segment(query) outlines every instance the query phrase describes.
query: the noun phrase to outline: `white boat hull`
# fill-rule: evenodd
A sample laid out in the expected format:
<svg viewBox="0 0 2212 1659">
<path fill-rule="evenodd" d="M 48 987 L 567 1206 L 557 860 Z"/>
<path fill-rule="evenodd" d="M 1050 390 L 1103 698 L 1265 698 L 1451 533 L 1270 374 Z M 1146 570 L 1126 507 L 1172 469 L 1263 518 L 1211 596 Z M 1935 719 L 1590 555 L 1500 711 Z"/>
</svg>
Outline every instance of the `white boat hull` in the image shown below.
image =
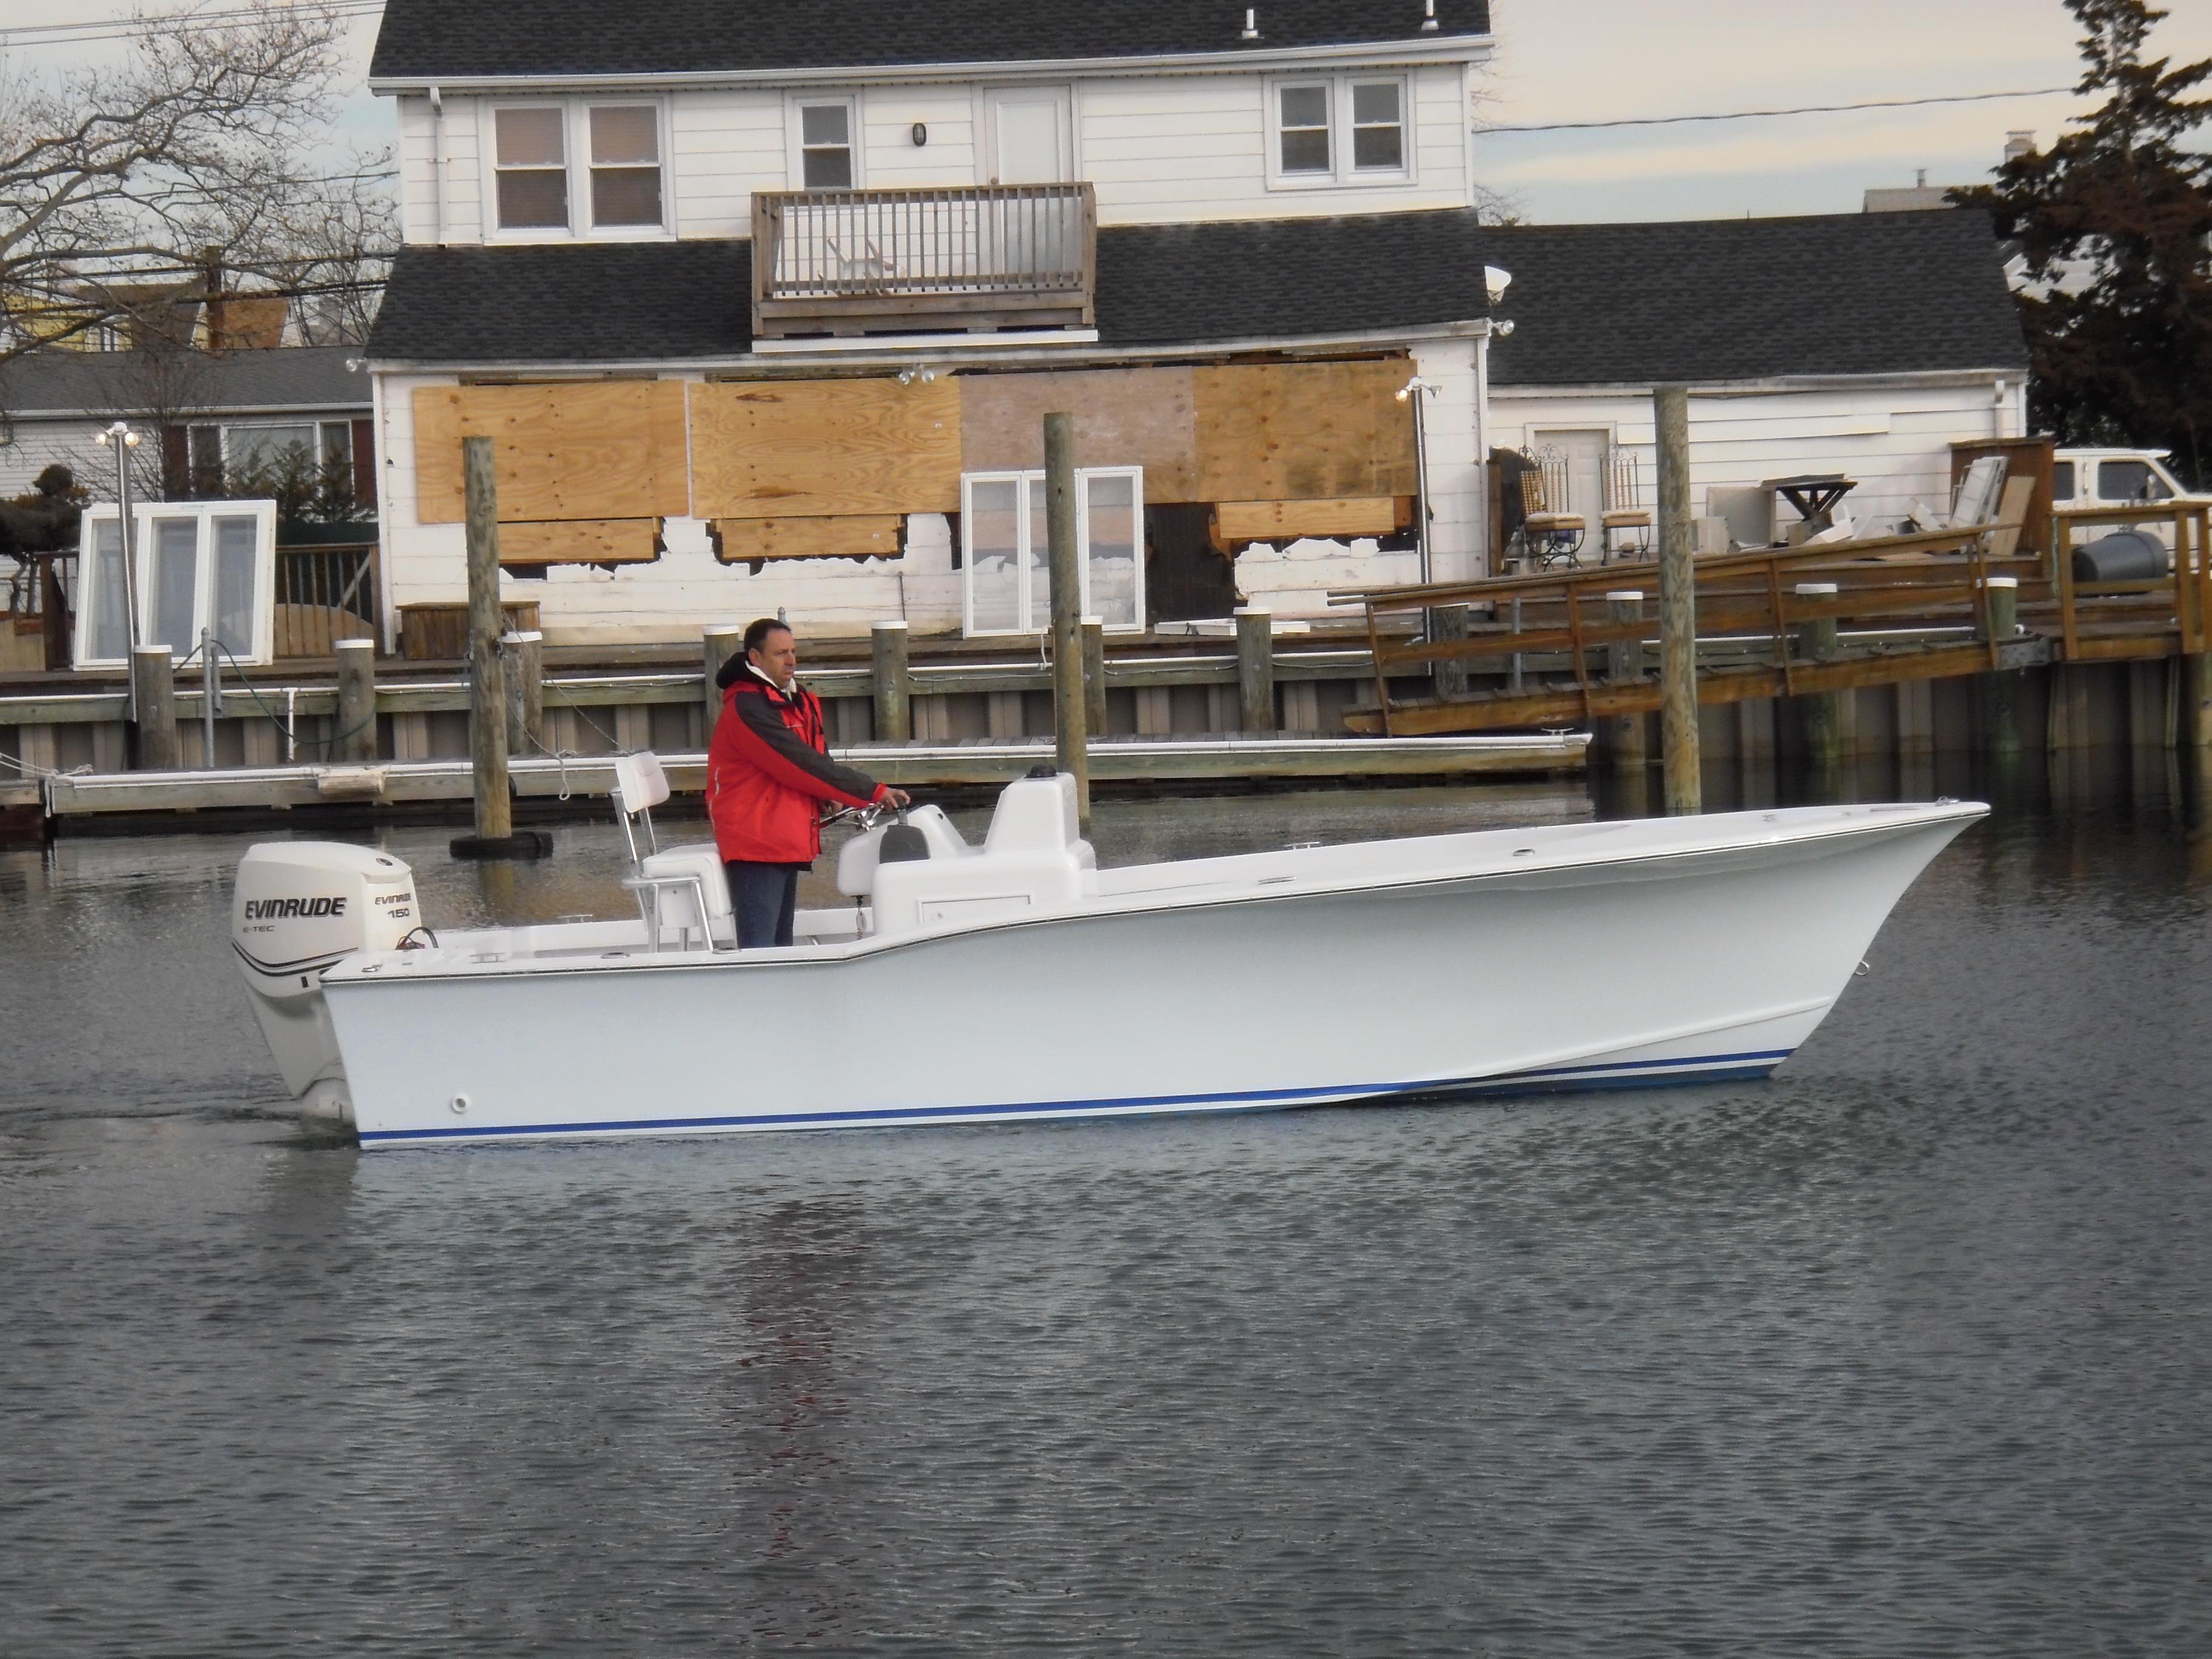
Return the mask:
<svg viewBox="0 0 2212 1659">
<path fill-rule="evenodd" d="M 1650 823 L 1560 826 L 1202 861 L 1101 875 L 1102 896 L 1065 912 L 787 951 L 468 955 L 465 945 L 351 960 L 323 981 L 363 1146 L 1019 1121 L 1269 1109 L 1448 1091 L 1585 1088 L 1764 1075 L 1791 1054 L 1826 1015 L 1905 887 L 1982 807 L 1810 808 Z"/>
</svg>

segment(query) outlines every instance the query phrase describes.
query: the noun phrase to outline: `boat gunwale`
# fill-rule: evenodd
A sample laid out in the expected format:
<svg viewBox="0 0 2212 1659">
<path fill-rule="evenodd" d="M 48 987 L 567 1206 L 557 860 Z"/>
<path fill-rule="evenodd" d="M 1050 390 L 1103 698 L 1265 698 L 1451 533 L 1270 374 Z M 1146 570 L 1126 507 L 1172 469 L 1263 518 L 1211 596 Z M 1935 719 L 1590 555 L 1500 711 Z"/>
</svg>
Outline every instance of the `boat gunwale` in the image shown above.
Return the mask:
<svg viewBox="0 0 2212 1659">
<path fill-rule="evenodd" d="M 354 954 L 328 970 L 321 981 L 325 992 L 540 977 L 782 969 L 828 969 L 899 950 L 1012 930 L 1169 911 L 1192 911 L 1357 894 L 1409 892 L 1449 885 L 1492 883 L 1566 871 L 1616 869 L 1879 836 L 1954 823 L 1962 830 L 1990 811 L 1986 802 L 1941 801 L 1813 808 L 1756 809 L 1723 816 L 1768 822 L 1778 812 L 1836 811 L 1858 814 L 1787 835 L 1751 835 L 1689 845 L 1394 878 L 1282 882 L 1268 888 L 1182 897 L 1168 890 L 1135 893 L 1027 914 L 782 950 L 647 951 L 585 960 L 554 953 L 457 963 L 425 971 L 412 971 L 412 951 Z M 382 969 L 395 963 L 410 970 L 385 978 Z M 1454 832 L 1511 836 L 1515 830 Z M 1542 827 L 1589 830 L 1601 824 Z M 1448 836 L 1401 838 L 1407 841 L 1452 839 Z M 1342 843 L 1347 847 L 1394 844 L 1382 842 Z M 1267 854 L 1223 854 L 1239 859 Z"/>
</svg>

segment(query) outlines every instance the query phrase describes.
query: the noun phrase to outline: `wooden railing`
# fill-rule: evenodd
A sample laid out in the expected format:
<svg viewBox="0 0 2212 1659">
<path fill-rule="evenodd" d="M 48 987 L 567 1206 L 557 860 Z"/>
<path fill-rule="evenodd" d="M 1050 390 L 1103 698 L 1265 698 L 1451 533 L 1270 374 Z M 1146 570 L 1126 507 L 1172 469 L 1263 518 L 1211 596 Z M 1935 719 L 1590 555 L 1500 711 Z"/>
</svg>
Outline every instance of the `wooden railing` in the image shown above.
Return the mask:
<svg viewBox="0 0 2212 1659">
<path fill-rule="evenodd" d="M 759 338 L 804 334 L 982 330 L 1003 327 L 1089 327 L 1095 322 L 1096 205 L 1089 183 L 756 192 L 752 198 L 754 330 Z"/>
<path fill-rule="evenodd" d="M 2021 604 L 2048 590 L 2039 557 L 2015 553 L 2019 523 L 1784 549 L 1757 550 L 1698 560 L 1694 565 L 1698 634 L 1702 646 L 1725 638 L 1763 658 L 1726 690 L 1738 696 L 1786 696 L 1911 677 L 1897 660 L 1846 656 L 1809 659 L 1796 631 L 1806 623 L 1899 623 L 1972 630 L 1971 638 L 1945 646 L 1950 672 L 2000 665 L 2003 644 L 1992 623 L 1989 578 L 2004 574 L 2020 582 Z M 1575 684 L 1520 697 L 1531 722 L 1589 720 L 1652 706 L 1656 690 L 1641 672 L 1642 645 L 1655 635 L 1656 604 L 1638 617 L 1617 617 L 1606 602 L 1608 592 L 1634 586 L 1656 603 L 1657 566 L 1645 562 L 1455 584 L 1331 592 L 1330 603 L 1364 606 L 1378 702 L 1372 721 L 1386 735 L 1456 728 L 1426 708 L 1407 720 L 1389 697 L 1389 674 L 1437 665 L 1566 653 Z M 1592 675 L 1590 653 L 1605 647 L 1632 647 L 1636 660 L 1627 673 Z M 1414 614 L 1426 636 L 1407 641 L 1391 636 Z M 1478 610 L 1490 617 L 1442 626 L 1440 614 Z M 1798 593 L 1798 585 L 1833 584 L 1834 593 Z"/>
<path fill-rule="evenodd" d="M 2161 502 L 2093 508 L 2061 508 L 2053 513 L 2051 545 L 2055 550 L 2055 582 L 2064 656 L 2070 660 L 2136 656 L 2132 636 L 2140 630 L 2146 599 L 2155 603 L 2169 598 L 2180 652 L 2190 654 L 2212 648 L 2212 502 L 2200 497 L 2185 497 Z M 2171 525 L 2172 567 L 2166 575 L 2145 580 L 2076 583 L 2072 568 L 2072 532 L 2076 528 L 2131 527 L 2150 524 Z"/>
</svg>

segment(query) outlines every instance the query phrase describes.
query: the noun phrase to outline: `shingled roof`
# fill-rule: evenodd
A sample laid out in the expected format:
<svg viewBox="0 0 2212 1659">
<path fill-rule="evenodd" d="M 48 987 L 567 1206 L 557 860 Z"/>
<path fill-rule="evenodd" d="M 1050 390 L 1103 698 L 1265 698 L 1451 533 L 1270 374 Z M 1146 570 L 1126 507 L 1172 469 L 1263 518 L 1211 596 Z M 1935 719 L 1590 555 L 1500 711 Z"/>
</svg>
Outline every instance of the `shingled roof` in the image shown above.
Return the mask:
<svg viewBox="0 0 2212 1659">
<path fill-rule="evenodd" d="M 1108 347 L 1163 346 L 1255 338 L 1327 337 L 1472 320 L 1487 314 L 1473 213 L 1450 210 L 1352 217 L 1102 228 L 1098 235 L 1097 325 Z M 402 249 L 368 349 L 377 360 L 454 363 L 712 360 L 737 357 L 750 350 L 750 243 L 733 239 L 676 242 Z"/>
<path fill-rule="evenodd" d="M 336 410 L 368 407 L 372 394 L 366 373 L 356 368 L 362 348 L 343 345 L 240 350 L 215 356 L 198 351 L 81 351 L 57 349 L 35 352 L 0 365 L 0 410 L 18 416 L 140 415 L 159 408 L 173 414 L 182 411 Z"/>
<path fill-rule="evenodd" d="M 1246 0 L 1085 0 L 1079 5 L 1019 0 L 626 0 L 617 15 L 597 0 L 387 0 L 370 71 L 372 80 L 732 72 L 1119 58 L 1486 37 L 1490 30 L 1489 0 L 1437 0 L 1437 29 L 1425 33 L 1422 0 L 1257 0 L 1258 40 L 1241 40 Z"/>
<path fill-rule="evenodd" d="M 1741 220 L 1490 228 L 1480 233 L 1484 258 L 1515 278 L 1498 313 L 1514 320 L 1514 334 L 1492 344 L 1492 384 L 1548 386 L 1754 380 L 1792 376 L 2027 368 L 2027 352 L 1989 215 L 1964 210 Z"/>
</svg>

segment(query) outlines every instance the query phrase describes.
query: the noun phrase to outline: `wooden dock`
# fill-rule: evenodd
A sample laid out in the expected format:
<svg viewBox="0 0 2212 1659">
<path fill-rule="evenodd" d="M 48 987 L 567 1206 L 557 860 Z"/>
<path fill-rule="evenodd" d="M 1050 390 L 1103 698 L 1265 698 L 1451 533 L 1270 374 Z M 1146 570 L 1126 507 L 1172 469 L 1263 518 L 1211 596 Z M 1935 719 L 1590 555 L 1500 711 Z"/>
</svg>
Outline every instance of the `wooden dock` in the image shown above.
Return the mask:
<svg viewBox="0 0 2212 1659">
<path fill-rule="evenodd" d="M 1703 705 L 1805 697 L 2046 665 L 2194 657 L 2212 648 L 2212 563 L 2207 560 L 2209 503 L 2188 501 L 2055 514 L 2051 544 L 2062 556 L 2017 554 L 2019 520 L 1985 527 L 1736 553 L 1698 560 L 1696 568 L 1698 700 Z M 1658 708 L 1656 567 L 1626 562 L 1473 582 L 1332 594 L 1333 602 L 1361 605 L 1370 629 L 1373 697 L 1346 713 L 1348 728 L 1397 736 L 1589 724 Z M 2067 550 L 2074 530 L 2155 522 L 2171 525 L 2176 556 L 2167 576 L 2148 581 L 2077 584 Z M 1400 689 L 1416 674 L 1437 685 L 1474 668 L 1492 683 L 1452 695 L 1405 696 Z M 1430 618 L 1425 638 L 1394 640 L 1410 620 Z"/>
<path fill-rule="evenodd" d="M 1177 785 L 1223 786 L 1339 780 L 1355 781 L 1504 779 L 1578 772 L 1584 763 L 1588 734 L 1562 733 L 1522 737 L 1370 738 L 1243 736 L 1182 739 L 1104 739 L 1091 746 L 1091 777 L 1107 789 Z M 41 810 L 53 822 L 167 815 L 163 828 L 190 829 L 198 813 L 374 814 L 378 809 L 466 809 L 472 798 L 472 774 L 468 760 L 58 775 L 45 779 Z M 836 751 L 839 759 L 902 787 L 937 790 L 996 788 L 1054 757 L 1052 743 L 865 745 Z M 513 759 L 509 775 L 517 802 L 556 815 L 567 800 L 584 812 L 609 795 L 615 778 L 611 757 Z M 674 790 L 695 794 L 704 787 L 705 756 L 696 751 L 661 756 Z"/>
</svg>

